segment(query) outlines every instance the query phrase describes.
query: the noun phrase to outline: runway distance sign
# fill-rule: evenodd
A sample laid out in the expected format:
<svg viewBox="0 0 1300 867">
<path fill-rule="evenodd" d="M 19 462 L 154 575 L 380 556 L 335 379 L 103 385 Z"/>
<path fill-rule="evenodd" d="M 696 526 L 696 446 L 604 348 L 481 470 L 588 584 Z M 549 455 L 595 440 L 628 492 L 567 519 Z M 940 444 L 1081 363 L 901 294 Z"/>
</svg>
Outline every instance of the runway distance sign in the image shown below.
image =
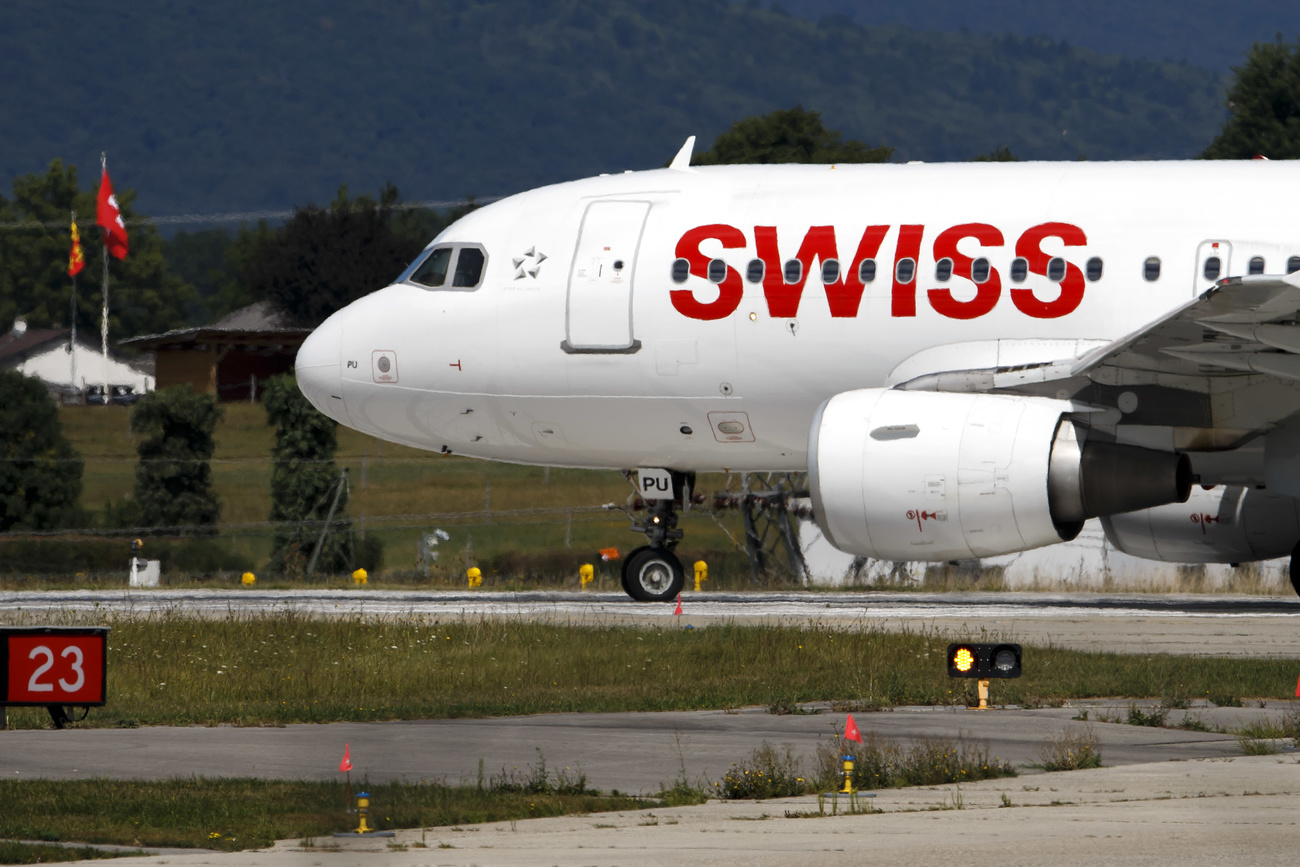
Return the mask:
<svg viewBox="0 0 1300 867">
<path fill-rule="evenodd" d="M 103 706 L 106 700 L 106 653 L 107 627 L 16 627 L 0 629 L 0 669 L 6 673 L 6 683 L 0 706 Z"/>
</svg>

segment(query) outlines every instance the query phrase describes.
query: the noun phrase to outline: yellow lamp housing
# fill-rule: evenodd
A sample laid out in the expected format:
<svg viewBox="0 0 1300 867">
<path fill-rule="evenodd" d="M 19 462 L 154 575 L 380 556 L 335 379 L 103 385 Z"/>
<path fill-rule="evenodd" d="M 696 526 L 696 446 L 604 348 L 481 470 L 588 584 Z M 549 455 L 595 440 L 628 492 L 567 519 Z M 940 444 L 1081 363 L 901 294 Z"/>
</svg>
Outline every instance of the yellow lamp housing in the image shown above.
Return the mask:
<svg viewBox="0 0 1300 867">
<path fill-rule="evenodd" d="M 1019 678 L 1022 673 L 1022 645 L 1011 643 L 992 643 L 956 642 L 948 646 L 946 657 L 949 677 L 958 678 L 977 678 L 984 680 L 995 678 Z"/>
</svg>

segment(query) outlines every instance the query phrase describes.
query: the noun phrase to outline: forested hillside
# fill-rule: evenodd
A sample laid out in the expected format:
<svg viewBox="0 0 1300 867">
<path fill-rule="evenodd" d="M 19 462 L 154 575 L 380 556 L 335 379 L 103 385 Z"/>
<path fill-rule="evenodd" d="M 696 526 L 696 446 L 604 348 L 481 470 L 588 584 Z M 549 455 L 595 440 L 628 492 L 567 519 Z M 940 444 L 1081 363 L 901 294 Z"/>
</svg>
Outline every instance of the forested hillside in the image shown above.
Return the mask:
<svg viewBox="0 0 1300 867">
<path fill-rule="evenodd" d="M 1182 61 L 1223 72 L 1240 64 L 1253 42 L 1273 41 L 1279 33 L 1288 42 L 1300 35 L 1300 5 L 1292 0 L 1236 0 L 1228 5 L 1216 0 L 1093 0 L 1079 3 L 1027 2 L 1023 0 L 913 0 L 903 3 L 892 0 L 777 0 L 789 12 L 813 20 L 834 14 L 844 14 L 861 24 L 895 24 L 913 28 L 953 32 L 965 29 L 977 34 L 1008 34 L 1049 37 L 1101 52 L 1145 59 Z"/>
<path fill-rule="evenodd" d="M 1193 157 L 1213 138 L 1223 118 L 1224 76 L 1198 67 L 1105 56 L 1049 39 L 914 31 L 895 26 L 862 26 L 843 18 L 812 22 L 757 5 L 707 0 L 405 0 L 366 4 L 329 0 L 175 2 L 171 0 L 92 5 L 61 0 L 7 0 L 0 8 L 0 122 L 7 135 L 0 151 L 0 191 L 19 173 L 42 173 L 55 156 L 77 165 L 90 178 L 101 150 L 107 150 L 115 182 L 137 190 L 136 208 L 145 213 L 207 212 L 327 202 L 344 181 L 356 190 L 375 190 L 391 179 L 410 200 L 494 195 L 597 172 L 662 165 L 692 132 L 705 145 L 737 119 L 799 104 L 822 111 L 828 125 L 857 140 L 896 147 L 895 159 L 966 159 L 1004 144 L 1023 159 Z"/>
</svg>

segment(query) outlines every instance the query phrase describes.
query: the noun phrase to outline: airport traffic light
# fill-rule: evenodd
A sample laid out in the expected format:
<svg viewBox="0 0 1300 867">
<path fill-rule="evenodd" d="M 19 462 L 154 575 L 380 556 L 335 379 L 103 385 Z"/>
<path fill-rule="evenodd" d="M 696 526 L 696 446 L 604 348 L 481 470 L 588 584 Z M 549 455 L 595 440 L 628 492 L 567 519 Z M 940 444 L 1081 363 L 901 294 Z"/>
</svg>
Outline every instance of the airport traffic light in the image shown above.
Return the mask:
<svg viewBox="0 0 1300 867">
<path fill-rule="evenodd" d="M 993 678 L 1016 678 L 1022 675 L 1022 650 L 1020 644 L 1008 643 L 990 643 L 958 642 L 948 645 L 947 656 L 948 676 L 956 678 L 978 678 L 982 680 Z"/>
</svg>

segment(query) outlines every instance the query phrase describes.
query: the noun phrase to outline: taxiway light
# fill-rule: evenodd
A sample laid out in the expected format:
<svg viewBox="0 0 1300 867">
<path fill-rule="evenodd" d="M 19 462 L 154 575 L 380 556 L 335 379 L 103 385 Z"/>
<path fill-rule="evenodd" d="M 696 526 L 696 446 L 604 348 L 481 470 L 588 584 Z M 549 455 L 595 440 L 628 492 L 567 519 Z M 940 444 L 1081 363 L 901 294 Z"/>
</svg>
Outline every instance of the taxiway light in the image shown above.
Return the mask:
<svg viewBox="0 0 1300 867">
<path fill-rule="evenodd" d="M 1022 675 L 1022 647 L 1017 643 L 991 643 L 957 642 L 949 645 L 947 652 L 948 676 L 985 679 L 994 678 L 1016 678 Z"/>
<path fill-rule="evenodd" d="M 255 584 L 256 578 L 255 574 L 251 572 L 244 572 L 241 578 L 242 585 L 249 586 Z"/>
</svg>

